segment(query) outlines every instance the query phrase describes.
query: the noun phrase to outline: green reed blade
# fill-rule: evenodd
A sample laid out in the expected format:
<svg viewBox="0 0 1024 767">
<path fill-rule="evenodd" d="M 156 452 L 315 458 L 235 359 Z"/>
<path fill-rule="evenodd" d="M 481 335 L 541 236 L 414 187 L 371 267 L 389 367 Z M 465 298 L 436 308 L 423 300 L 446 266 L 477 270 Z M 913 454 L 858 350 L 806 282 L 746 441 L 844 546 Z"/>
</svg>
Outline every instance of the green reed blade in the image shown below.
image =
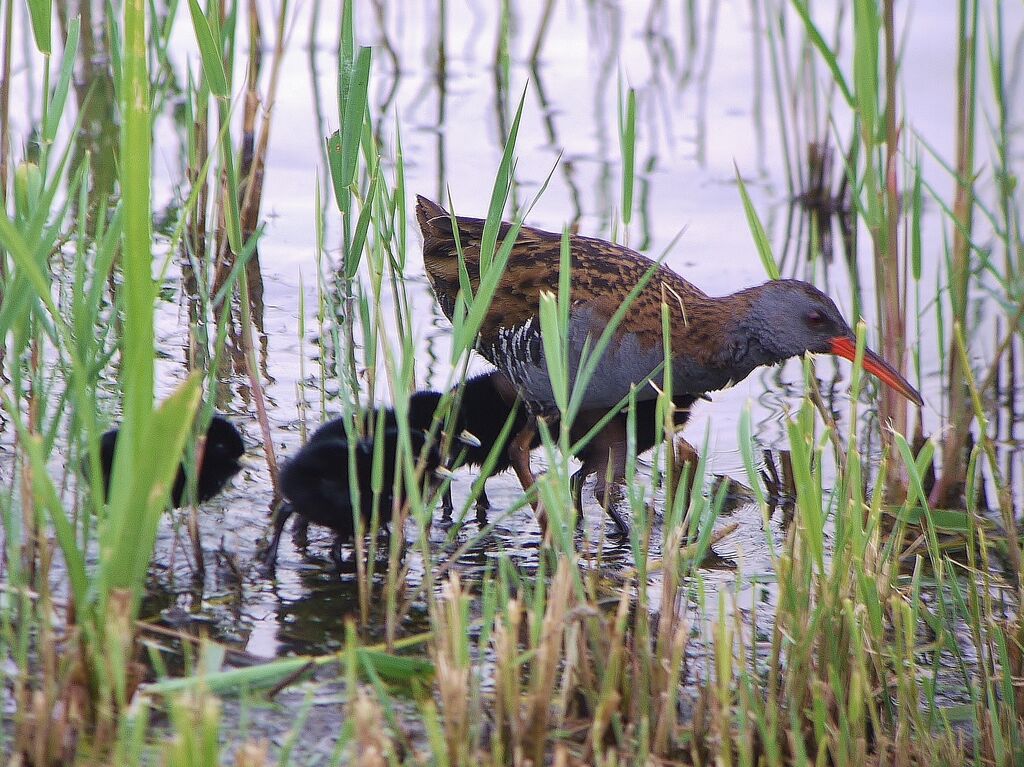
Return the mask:
<svg viewBox="0 0 1024 767">
<path fill-rule="evenodd" d="M 271 687 L 292 676 L 310 664 L 310 658 L 302 657 L 286 658 L 255 666 L 216 672 L 195 676 L 172 678 L 148 684 L 142 689 L 143 693 L 149 695 L 170 696 L 201 687 L 215 694 L 225 694 L 245 689 L 250 690 L 257 690 Z"/>
<path fill-rule="evenodd" d="M 43 128 L 43 141 L 50 145 L 56 137 L 59 124 L 63 116 L 67 97 L 74 72 L 80 33 L 80 19 L 73 18 L 68 22 L 67 37 L 64 49 L 59 77 L 46 111 L 46 123 Z"/>
<path fill-rule="evenodd" d="M 620 141 L 620 150 L 622 161 L 621 211 L 623 226 L 628 227 L 632 218 L 635 183 L 636 120 L 636 90 L 628 87 L 625 107 L 623 107 L 620 82 L 620 94 L 618 108 L 618 114 Z"/>
<path fill-rule="evenodd" d="M 816 48 L 832 74 L 833 80 L 838 86 L 847 104 L 851 107 L 855 106 L 854 97 L 839 65 L 837 52 L 830 48 L 817 26 L 812 19 L 808 8 L 804 0 L 792 0 L 792 4 L 803 21 L 812 45 Z"/>
<path fill-rule="evenodd" d="M 778 265 L 773 255 L 770 241 L 747 191 L 746 187 L 736 163 L 734 162 L 735 174 L 748 224 L 764 268 L 770 279 L 775 280 L 780 279 L 781 275 Z"/>
<path fill-rule="evenodd" d="M 352 186 L 355 181 L 360 149 L 360 141 L 366 113 L 368 97 L 367 93 L 372 50 L 362 46 L 354 59 L 347 59 L 343 52 L 339 58 L 339 114 L 341 121 L 341 130 L 332 135 L 328 143 L 328 154 L 336 203 L 340 211 L 347 216 L 351 212 Z"/>
<path fill-rule="evenodd" d="M 489 272 L 494 255 L 498 233 L 502 221 L 504 208 L 513 179 L 515 163 L 515 148 L 526 95 L 525 87 L 522 93 L 506 139 L 502 157 L 493 183 L 489 206 L 480 244 L 480 269 L 481 279 Z"/>
<path fill-rule="evenodd" d="M 540 297 L 539 314 L 543 349 L 554 396 L 559 409 L 564 413 L 568 403 L 568 385 L 567 366 L 563 363 L 564 351 L 563 346 L 564 334 L 560 331 L 558 315 L 559 311 L 558 302 L 555 295 L 549 291 L 543 291 Z"/>
<path fill-rule="evenodd" d="M 124 276 L 125 311 L 124 350 L 125 431 L 122 436 L 134 451 L 142 448 L 136 437 L 136 426 L 142 429 L 153 406 L 153 350 L 154 346 L 153 307 L 155 292 L 152 280 L 151 196 L 150 185 L 151 163 L 151 122 L 146 38 L 145 5 L 144 0 L 129 0 L 124 7 L 124 67 L 121 98 L 122 124 L 120 176 L 124 207 L 124 250 L 122 260 Z"/>
<path fill-rule="evenodd" d="M 197 0 L 189 0 L 189 9 L 196 37 L 206 81 L 212 94 L 219 98 L 226 98 L 230 95 L 222 53 L 215 34 L 211 26 L 210 19 L 201 9 Z M 216 8 L 211 5 L 211 13 L 217 13 Z"/>
<path fill-rule="evenodd" d="M 32 29 L 37 48 L 42 54 L 49 56 L 52 51 L 51 43 L 52 7 L 52 0 L 27 0 Z"/>
<path fill-rule="evenodd" d="M 156 409 L 132 429 L 138 442 L 130 454 L 131 442 L 123 441 L 130 425 L 128 421 L 123 422 L 115 453 L 115 472 L 112 478 L 108 516 L 101 528 L 101 557 L 97 575 L 101 601 L 105 601 L 111 589 L 125 589 L 132 592 L 136 600 L 141 597 L 141 591 L 154 549 L 158 524 L 179 467 L 186 440 L 191 432 L 199 402 L 201 376 L 194 372 Z"/>
<path fill-rule="evenodd" d="M 355 277 L 366 242 L 367 234 L 373 211 L 373 201 L 378 190 L 379 169 L 375 166 L 368 170 L 370 177 L 370 185 L 358 218 L 350 249 L 344 262 L 345 276 L 349 281 Z"/>
</svg>

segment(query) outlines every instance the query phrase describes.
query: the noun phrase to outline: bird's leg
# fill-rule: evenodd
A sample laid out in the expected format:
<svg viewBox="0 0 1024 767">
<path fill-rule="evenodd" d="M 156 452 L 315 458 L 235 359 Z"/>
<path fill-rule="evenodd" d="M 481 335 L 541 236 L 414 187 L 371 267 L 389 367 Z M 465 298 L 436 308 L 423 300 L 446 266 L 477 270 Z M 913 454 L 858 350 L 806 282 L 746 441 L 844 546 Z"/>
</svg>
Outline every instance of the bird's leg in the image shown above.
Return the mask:
<svg viewBox="0 0 1024 767">
<path fill-rule="evenodd" d="M 699 459 L 699 455 L 690 443 L 681 437 L 677 437 L 673 444 L 673 471 L 677 484 L 675 493 L 689 496 Z"/>
<path fill-rule="evenodd" d="M 295 520 L 292 525 L 292 535 L 293 543 L 299 548 L 305 548 L 308 544 L 308 530 L 309 524 L 307 519 L 300 515 L 295 515 Z"/>
<path fill-rule="evenodd" d="M 610 497 L 609 490 L 618 487 L 625 476 L 627 444 L 626 425 L 625 416 L 621 414 L 608 423 L 593 440 L 590 455 L 597 457 L 591 470 L 597 472 L 597 482 L 595 488 L 595 495 L 621 534 L 628 537 L 629 529 L 615 507 L 615 500 Z"/>
<path fill-rule="evenodd" d="M 273 533 L 271 539 L 263 556 L 263 564 L 266 571 L 272 571 L 275 567 L 281 535 L 288 519 L 295 512 L 290 503 L 285 502 L 276 509 L 273 519 Z M 300 516 L 299 519 L 305 519 Z"/>
<path fill-rule="evenodd" d="M 476 512 L 476 518 L 478 525 L 483 526 L 487 524 L 488 520 L 488 511 L 490 508 L 490 502 L 486 493 L 486 480 L 481 480 L 480 489 L 475 506 Z"/>
<path fill-rule="evenodd" d="M 447 522 L 451 519 L 454 507 L 452 498 L 450 484 L 449 487 L 445 489 L 442 499 L 442 519 Z"/>
<path fill-rule="evenodd" d="M 508 448 L 508 456 L 512 467 L 520 482 L 524 492 L 529 492 L 536 480 L 530 462 L 530 447 L 537 431 L 536 417 L 531 415 L 522 429 L 510 442 Z"/>
<path fill-rule="evenodd" d="M 518 478 L 524 491 L 528 493 L 535 484 L 536 480 L 532 470 L 530 460 L 531 446 L 537 432 L 537 421 L 536 416 L 531 414 L 527 417 L 527 422 L 520 431 L 510 442 L 508 448 L 508 455 L 510 463 Z M 536 513 L 542 529 L 546 531 L 547 525 L 546 515 L 540 505 L 538 498 L 534 498 L 530 503 Z"/>
<path fill-rule="evenodd" d="M 585 458 L 583 466 L 570 477 L 570 485 L 573 495 L 573 500 L 576 511 L 576 526 L 578 529 L 581 524 L 583 516 L 582 491 L 587 477 L 592 471 Z"/>
<path fill-rule="evenodd" d="M 581 467 L 570 477 L 570 485 L 577 514 L 576 519 L 576 528 L 580 527 L 583 517 L 583 510 L 582 493 L 587 477 L 599 471 L 601 462 L 595 458 L 608 451 L 594 448 L 596 444 L 602 439 L 599 432 L 576 456 L 581 463 Z M 604 411 L 591 411 L 580 412 L 572 423 L 571 432 L 571 441 L 576 442 L 591 430 L 604 415 Z"/>
</svg>

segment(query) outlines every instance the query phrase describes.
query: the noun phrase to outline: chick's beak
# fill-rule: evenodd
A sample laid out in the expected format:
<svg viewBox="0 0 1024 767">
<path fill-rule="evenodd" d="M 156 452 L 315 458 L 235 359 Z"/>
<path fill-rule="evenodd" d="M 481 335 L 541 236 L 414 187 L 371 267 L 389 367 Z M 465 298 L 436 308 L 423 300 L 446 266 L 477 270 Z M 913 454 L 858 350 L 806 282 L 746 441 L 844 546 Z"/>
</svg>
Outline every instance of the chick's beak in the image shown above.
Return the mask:
<svg viewBox="0 0 1024 767">
<path fill-rule="evenodd" d="M 451 480 L 454 478 L 454 472 L 443 466 L 438 466 L 433 470 L 433 474 L 438 481 Z"/>
<path fill-rule="evenodd" d="M 865 348 L 863 355 L 863 365 L 864 369 L 901 394 L 918 406 L 923 406 L 924 402 L 919 392 L 902 376 L 891 366 L 872 350 Z M 856 340 L 851 336 L 838 336 L 830 339 L 830 350 L 832 354 L 854 362 L 856 354 Z"/>
<path fill-rule="evenodd" d="M 480 448 L 482 444 L 479 438 L 467 430 L 462 430 L 457 436 L 458 441 L 469 447 L 476 448 Z"/>
</svg>

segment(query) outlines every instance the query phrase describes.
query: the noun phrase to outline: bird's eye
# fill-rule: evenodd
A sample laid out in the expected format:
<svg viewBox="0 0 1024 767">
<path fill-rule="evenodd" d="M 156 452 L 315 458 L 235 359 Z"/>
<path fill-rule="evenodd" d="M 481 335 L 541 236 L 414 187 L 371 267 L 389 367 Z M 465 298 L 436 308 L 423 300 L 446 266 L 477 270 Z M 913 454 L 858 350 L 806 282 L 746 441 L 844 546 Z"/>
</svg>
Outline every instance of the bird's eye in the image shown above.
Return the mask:
<svg viewBox="0 0 1024 767">
<path fill-rule="evenodd" d="M 825 317 L 819 310 L 811 310 L 805 315 L 805 319 L 808 324 L 812 326 L 821 326 L 825 321 Z"/>
</svg>

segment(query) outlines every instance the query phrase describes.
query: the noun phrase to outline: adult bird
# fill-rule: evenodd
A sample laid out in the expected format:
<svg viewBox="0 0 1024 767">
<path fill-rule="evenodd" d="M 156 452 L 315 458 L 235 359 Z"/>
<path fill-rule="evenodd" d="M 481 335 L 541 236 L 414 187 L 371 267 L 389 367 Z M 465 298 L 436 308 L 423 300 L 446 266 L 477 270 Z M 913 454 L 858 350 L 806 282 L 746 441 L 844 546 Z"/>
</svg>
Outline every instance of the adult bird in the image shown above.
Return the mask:
<svg viewBox="0 0 1024 767">
<path fill-rule="evenodd" d="M 585 347 L 591 348 L 632 292 L 642 284 L 607 344 L 582 397 L 581 411 L 607 412 L 626 397 L 631 388 L 648 380 L 661 385 L 660 368 L 665 361 L 662 325 L 662 303 L 668 306 L 673 394 L 691 401 L 740 381 L 759 366 L 775 364 L 806 353 L 828 353 L 853 360 L 856 346 L 854 334 L 831 299 L 815 287 L 799 280 L 776 280 L 720 297 L 709 296 L 668 268 L 628 248 L 591 237 L 570 234 L 571 300 L 567 333 L 570 386 L 574 385 Z M 539 308 L 543 292 L 558 294 L 562 235 L 524 226 L 519 231 L 479 332 L 477 350 L 514 383 L 534 417 L 555 414 L 557 407 L 541 339 Z M 484 220 L 452 216 L 439 205 L 419 195 L 416 212 L 424 240 L 423 254 L 426 273 L 444 314 L 451 320 L 460 288 L 460 247 L 473 291 L 479 288 Z M 917 404 L 923 404 L 919 393 L 895 369 L 869 349 L 864 350 L 863 368 Z M 534 484 L 528 449 L 537 423 L 532 417 L 513 441 L 510 459 L 524 489 Z M 635 396 L 642 402 L 658 396 L 653 386 L 641 386 Z M 513 225 L 502 222 L 498 234 L 499 247 Z M 617 466 L 614 479 L 622 479 Z"/>
<path fill-rule="evenodd" d="M 201 503 L 211 499 L 219 493 L 230 479 L 242 469 L 241 459 L 245 451 L 245 445 L 236 427 L 224 417 L 214 414 L 197 453 L 196 500 Z M 100 436 L 100 461 L 105 495 L 109 498 L 110 484 L 119 429 L 113 429 Z M 170 499 L 173 507 L 179 508 L 188 500 L 185 494 L 187 481 L 185 468 L 183 464 L 179 469 L 171 490 Z M 87 465 L 82 467 L 88 475 Z"/>
</svg>

